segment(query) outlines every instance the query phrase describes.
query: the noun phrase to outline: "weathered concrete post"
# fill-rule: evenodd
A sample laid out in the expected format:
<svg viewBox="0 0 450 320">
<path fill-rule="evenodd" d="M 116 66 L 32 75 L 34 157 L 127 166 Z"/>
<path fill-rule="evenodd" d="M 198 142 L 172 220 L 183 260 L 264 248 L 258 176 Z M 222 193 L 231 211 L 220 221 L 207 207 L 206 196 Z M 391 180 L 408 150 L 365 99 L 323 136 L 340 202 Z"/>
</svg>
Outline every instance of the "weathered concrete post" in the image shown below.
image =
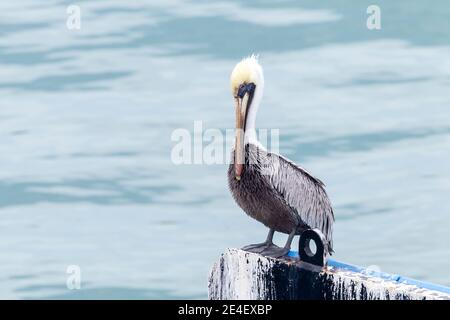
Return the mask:
<svg viewBox="0 0 450 320">
<path fill-rule="evenodd" d="M 282 260 L 270 258 L 236 249 L 227 249 L 213 266 L 209 276 L 208 290 L 210 299 L 258 299 L 271 300 L 294 299 L 325 299 L 329 300 L 344 299 L 359 299 L 363 300 L 390 299 L 402 300 L 409 299 L 450 299 L 450 288 L 418 281 L 396 275 L 366 271 L 362 268 L 341 263 L 330 259 L 327 266 L 323 268 L 299 261 L 295 253 L 291 252 L 291 258 Z"/>
</svg>

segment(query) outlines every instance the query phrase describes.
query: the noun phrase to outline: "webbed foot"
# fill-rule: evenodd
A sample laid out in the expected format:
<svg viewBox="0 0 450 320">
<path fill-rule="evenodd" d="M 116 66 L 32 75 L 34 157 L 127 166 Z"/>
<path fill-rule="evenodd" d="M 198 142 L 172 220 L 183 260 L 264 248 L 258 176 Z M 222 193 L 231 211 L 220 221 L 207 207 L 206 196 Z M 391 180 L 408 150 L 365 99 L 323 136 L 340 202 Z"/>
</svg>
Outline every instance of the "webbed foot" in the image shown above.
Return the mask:
<svg viewBox="0 0 450 320">
<path fill-rule="evenodd" d="M 260 253 L 272 246 L 273 246 L 273 244 L 265 242 L 261 243 L 248 245 L 241 248 L 241 250 L 254 253 Z"/>
<path fill-rule="evenodd" d="M 290 249 L 285 247 L 280 248 L 280 247 L 274 245 L 274 246 L 269 247 L 265 250 L 261 252 L 261 255 L 268 257 L 279 258 L 281 258 L 285 256 L 289 253 Z"/>
<path fill-rule="evenodd" d="M 272 229 L 270 229 L 266 240 L 262 243 L 255 244 L 251 244 L 246 246 L 240 249 L 242 250 L 254 253 L 260 253 L 269 248 L 273 247 L 274 245 L 272 241 L 273 240 L 274 230 Z"/>
</svg>

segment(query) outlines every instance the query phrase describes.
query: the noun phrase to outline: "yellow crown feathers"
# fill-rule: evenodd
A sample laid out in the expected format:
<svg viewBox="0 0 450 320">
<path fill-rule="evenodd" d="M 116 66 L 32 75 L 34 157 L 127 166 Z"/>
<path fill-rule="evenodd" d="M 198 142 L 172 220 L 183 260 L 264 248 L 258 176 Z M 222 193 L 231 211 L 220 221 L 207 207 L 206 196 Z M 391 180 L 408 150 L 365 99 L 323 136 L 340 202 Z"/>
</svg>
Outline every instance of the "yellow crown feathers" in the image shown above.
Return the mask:
<svg viewBox="0 0 450 320">
<path fill-rule="evenodd" d="M 237 63 L 232 72 L 230 78 L 232 94 L 235 96 L 240 85 L 244 83 L 253 83 L 257 86 L 260 79 L 260 74 L 262 73 L 262 69 L 258 61 L 258 56 L 254 54 L 243 59 L 238 63 Z"/>
</svg>

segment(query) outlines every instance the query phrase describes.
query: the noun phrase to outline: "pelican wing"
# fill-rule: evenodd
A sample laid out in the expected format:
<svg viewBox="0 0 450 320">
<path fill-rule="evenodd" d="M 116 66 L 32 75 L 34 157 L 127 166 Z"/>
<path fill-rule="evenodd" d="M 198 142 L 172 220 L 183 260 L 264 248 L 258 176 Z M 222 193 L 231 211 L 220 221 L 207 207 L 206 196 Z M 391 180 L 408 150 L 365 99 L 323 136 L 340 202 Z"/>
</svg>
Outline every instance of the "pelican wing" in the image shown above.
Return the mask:
<svg viewBox="0 0 450 320">
<path fill-rule="evenodd" d="M 322 181 L 314 177 L 305 170 L 294 163 L 278 154 L 268 153 L 265 163 L 261 163 L 263 170 L 263 175 L 269 184 L 276 190 L 287 205 L 295 211 L 302 222 L 311 228 L 318 228 L 325 236 L 328 242 L 329 252 L 332 252 L 332 232 L 334 216 L 331 204 L 324 188 L 325 186 Z"/>
</svg>

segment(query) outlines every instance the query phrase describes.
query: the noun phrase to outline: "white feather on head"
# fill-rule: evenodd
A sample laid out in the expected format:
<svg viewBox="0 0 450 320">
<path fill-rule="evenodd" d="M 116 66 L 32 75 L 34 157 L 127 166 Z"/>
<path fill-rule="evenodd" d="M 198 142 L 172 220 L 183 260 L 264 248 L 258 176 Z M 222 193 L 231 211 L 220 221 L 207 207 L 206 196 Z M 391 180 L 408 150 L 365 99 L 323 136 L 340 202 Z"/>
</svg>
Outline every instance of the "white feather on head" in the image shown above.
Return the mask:
<svg viewBox="0 0 450 320">
<path fill-rule="evenodd" d="M 258 88 L 258 85 L 263 86 L 263 71 L 261 66 L 258 61 L 258 55 L 252 54 L 252 55 L 241 60 L 234 68 L 231 74 L 230 80 L 231 84 L 231 88 L 233 96 L 236 96 L 238 90 L 240 85 L 243 84 L 254 83 Z"/>
</svg>

